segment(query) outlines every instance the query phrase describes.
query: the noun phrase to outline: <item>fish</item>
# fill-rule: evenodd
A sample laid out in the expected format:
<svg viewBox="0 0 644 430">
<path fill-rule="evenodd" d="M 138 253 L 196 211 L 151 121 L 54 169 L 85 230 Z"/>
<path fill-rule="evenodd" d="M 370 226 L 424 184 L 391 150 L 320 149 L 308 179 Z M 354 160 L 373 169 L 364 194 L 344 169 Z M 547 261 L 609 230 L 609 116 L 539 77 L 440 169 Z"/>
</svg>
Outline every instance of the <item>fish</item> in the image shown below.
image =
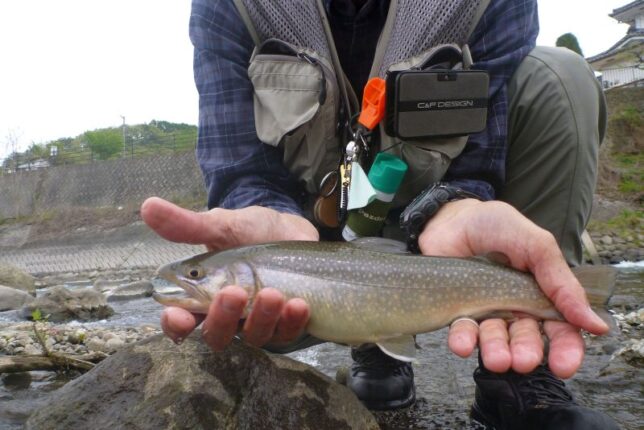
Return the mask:
<svg viewBox="0 0 644 430">
<path fill-rule="evenodd" d="M 478 257 L 468 258 L 435 257 L 410 254 L 402 242 L 379 238 L 366 238 L 350 242 L 323 242 L 289 241 L 246 246 L 219 252 L 209 252 L 165 265 L 157 270 L 158 276 L 179 286 L 185 293 L 182 297 L 154 293 L 153 298 L 164 306 L 177 306 L 198 314 L 206 314 L 214 295 L 225 286 L 236 285 L 245 289 L 249 297 L 244 317 L 252 310 L 253 299 L 262 287 L 278 289 L 287 299 L 302 298 L 308 303 L 310 311 L 306 332 L 317 339 L 353 346 L 374 343 L 386 354 L 403 361 L 415 361 L 416 346 L 414 335 L 437 330 L 450 325 L 456 319 L 466 317 L 481 320 L 490 317 L 514 318 L 517 313 L 525 313 L 542 320 L 565 320 L 543 293 L 532 275 Z M 615 270 L 609 266 L 587 266 L 573 270 L 586 289 L 591 305 L 598 307 L 608 301 L 615 283 Z"/>
</svg>

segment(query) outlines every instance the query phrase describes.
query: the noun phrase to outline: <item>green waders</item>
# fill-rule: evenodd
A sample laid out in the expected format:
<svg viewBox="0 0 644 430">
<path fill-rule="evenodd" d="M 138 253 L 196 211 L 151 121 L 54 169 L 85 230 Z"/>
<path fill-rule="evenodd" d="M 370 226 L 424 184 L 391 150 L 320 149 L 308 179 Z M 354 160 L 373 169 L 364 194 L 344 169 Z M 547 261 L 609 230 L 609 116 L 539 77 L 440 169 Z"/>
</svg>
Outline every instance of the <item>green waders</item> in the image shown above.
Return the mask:
<svg viewBox="0 0 644 430">
<path fill-rule="evenodd" d="M 550 231 L 556 238 L 569 264 L 575 266 L 582 263 L 581 237 L 590 216 L 597 174 L 597 167 L 599 146 L 605 134 L 607 117 L 605 101 L 601 87 L 592 70 L 582 57 L 564 48 L 537 47 L 524 59 L 508 84 L 509 100 L 509 125 L 506 182 L 497 198 L 511 204 L 538 225 Z"/>
</svg>

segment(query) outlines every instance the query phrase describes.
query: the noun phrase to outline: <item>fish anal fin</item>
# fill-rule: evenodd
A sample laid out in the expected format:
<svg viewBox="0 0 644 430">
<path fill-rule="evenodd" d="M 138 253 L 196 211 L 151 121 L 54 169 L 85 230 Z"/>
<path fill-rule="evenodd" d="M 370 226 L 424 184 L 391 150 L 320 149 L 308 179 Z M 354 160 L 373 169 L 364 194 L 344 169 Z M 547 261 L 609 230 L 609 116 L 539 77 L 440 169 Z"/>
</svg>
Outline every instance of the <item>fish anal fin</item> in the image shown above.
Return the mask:
<svg viewBox="0 0 644 430">
<path fill-rule="evenodd" d="M 401 361 L 417 363 L 416 354 L 416 343 L 413 335 L 399 335 L 401 336 L 392 337 L 376 342 L 377 346 L 386 354 L 393 358 Z"/>
</svg>

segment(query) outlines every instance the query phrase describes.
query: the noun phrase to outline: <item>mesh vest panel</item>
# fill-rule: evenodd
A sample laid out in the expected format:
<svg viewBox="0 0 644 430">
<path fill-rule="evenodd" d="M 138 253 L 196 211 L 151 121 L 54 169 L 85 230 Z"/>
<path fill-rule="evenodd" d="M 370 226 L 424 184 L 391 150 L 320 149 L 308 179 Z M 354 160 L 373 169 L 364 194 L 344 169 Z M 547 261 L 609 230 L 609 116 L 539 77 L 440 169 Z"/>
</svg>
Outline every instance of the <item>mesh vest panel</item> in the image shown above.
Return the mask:
<svg viewBox="0 0 644 430">
<path fill-rule="evenodd" d="M 315 0 L 243 0 L 261 41 L 271 38 L 277 38 L 301 48 L 310 48 L 326 59 L 330 60 L 330 53 L 324 29 Z"/>
<path fill-rule="evenodd" d="M 380 70 L 378 74 L 383 77 L 390 66 L 415 56 L 437 45 L 451 43 L 461 46 L 467 43 L 468 34 L 481 0 L 398 0 L 398 5 L 394 25 Z"/>
</svg>

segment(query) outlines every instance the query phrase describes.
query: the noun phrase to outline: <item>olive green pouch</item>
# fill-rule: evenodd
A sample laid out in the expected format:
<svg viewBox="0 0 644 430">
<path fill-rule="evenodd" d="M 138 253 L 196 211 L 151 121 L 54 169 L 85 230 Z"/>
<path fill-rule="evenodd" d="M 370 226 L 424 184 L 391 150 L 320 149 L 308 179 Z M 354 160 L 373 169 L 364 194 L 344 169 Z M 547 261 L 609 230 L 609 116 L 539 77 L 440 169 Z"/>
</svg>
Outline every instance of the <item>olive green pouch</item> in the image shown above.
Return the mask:
<svg viewBox="0 0 644 430">
<path fill-rule="evenodd" d="M 408 171 L 402 184 L 394 200 L 394 206 L 404 206 L 431 184 L 442 179 L 453 159 L 460 155 L 466 144 L 469 136 L 465 133 L 449 133 L 458 135 L 450 136 L 416 137 L 403 139 L 397 136 L 391 136 L 385 129 L 391 130 L 391 123 L 385 123 L 381 128 L 381 150 L 385 150 L 402 159 L 408 164 Z M 461 48 L 453 44 L 446 44 L 437 46 L 411 59 L 391 66 L 388 70 L 389 74 L 411 73 L 434 69 L 464 73 L 472 64 L 468 46 Z M 476 120 L 478 124 L 486 122 L 478 116 Z M 478 92 L 482 95 L 488 93 L 486 88 L 483 93 Z"/>
</svg>

